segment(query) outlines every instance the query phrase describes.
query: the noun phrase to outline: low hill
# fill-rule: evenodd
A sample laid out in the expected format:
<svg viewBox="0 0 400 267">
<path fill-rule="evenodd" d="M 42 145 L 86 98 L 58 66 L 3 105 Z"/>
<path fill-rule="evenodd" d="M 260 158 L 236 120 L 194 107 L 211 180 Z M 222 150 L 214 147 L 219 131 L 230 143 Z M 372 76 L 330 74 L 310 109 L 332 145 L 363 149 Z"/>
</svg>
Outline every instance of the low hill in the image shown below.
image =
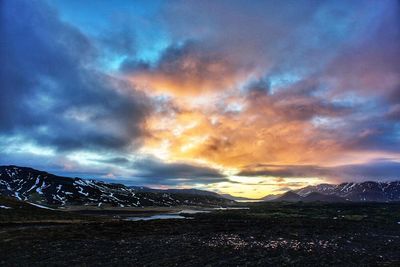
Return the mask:
<svg viewBox="0 0 400 267">
<path fill-rule="evenodd" d="M 324 202 L 345 202 L 346 200 L 337 196 L 333 195 L 327 195 L 316 192 L 313 192 L 304 197 L 302 197 L 302 201 L 305 202 L 317 202 L 315 201 Z"/>
<path fill-rule="evenodd" d="M 88 221 L 95 220 L 96 218 L 85 216 L 78 214 L 51 209 L 47 207 L 33 203 L 21 201 L 11 197 L 0 196 L 0 226 L 3 224 L 15 223 L 38 222 L 54 222 L 61 223 L 72 220 L 77 221 L 83 220 Z"/>
<path fill-rule="evenodd" d="M 191 188 L 187 189 L 157 189 L 148 187 L 136 186 L 129 186 L 130 189 L 133 189 L 139 192 L 145 192 L 160 193 L 181 194 L 191 195 L 204 196 L 210 196 L 220 198 L 224 198 L 224 195 L 221 195 L 217 193 L 210 191 L 195 189 Z"/>
<path fill-rule="evenodd" d="M 302 201 L 303 198 L 299 195 L 292 191 L 289 191 L 283 194 L 279 197 L 271 201 L 282 202 L 293 202 Z"/>
<path fill-rule="evenodd" d="M 279 197 L 272 200 L 270 201 L 277 202 L 301 202 L 299 201 L 306 202 L 342 202 L 347 201 L 342 198 L 338 197 L 334 195 L 327 195 L 316 192 L 313 192 L 305 196 L 302 196 L 292 191 L 288 191 Z"/>
</svg>

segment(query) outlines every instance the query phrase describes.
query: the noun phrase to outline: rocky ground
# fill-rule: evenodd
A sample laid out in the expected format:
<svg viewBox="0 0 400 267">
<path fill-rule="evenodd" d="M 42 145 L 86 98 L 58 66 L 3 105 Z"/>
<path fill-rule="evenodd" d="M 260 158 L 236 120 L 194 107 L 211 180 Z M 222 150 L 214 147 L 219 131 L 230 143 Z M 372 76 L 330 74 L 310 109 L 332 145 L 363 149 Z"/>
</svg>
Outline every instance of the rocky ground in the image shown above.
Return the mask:
<svg viewBox="0 0 400 267">
<path fill-rule="evenodd" d="M 369 266 L 400 266 L 400 204 L 369 204 L 269 203 L 267 204 L 253 204 L 249 210 L 239 210 L 219 211 L 189 215 L 195 219 L 140 221 L 134 222 L 129 221 L 96 219 L 82 220 L 82 215 L 77 215 L 79 219 L 71 217 L 61 222 L 45 223 L 25 221 L 23 224 L 3 221 L 0 230 L 0 266 L 63 266 L 113 266 L 117 265 L 140 266 L 281 266 L 289 265 L 308 266 Z M 6 210 L 0 208 L 0 213 Z"/>
</svg>

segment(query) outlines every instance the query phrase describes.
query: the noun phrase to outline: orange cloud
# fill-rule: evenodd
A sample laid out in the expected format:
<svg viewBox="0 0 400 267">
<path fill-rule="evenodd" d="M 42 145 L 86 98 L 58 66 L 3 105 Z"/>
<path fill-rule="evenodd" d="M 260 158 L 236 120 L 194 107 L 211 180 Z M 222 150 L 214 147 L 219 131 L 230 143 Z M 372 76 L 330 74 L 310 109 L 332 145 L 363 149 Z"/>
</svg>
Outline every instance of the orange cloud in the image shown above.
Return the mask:
<svg viewBox="0 0 400 267">
<path fill-rule="evenodd" d="M 235 102 L 243 103 L 243 110 L 235 112 L 222 111 L 217 108 L 209 106 L 198 107 L 194 109 L 183 108 L 178 112 L 167 115 L 158 113 L 147 121 L 147 131 L 152 134 L 145 140 L 144 151 L 152 151 L 157 154 L 157 150 L 163 148 L 167 159 L 172 160 L 197 160 L 226 168 L 239 169 L 255 163 L 270 164 L 322 164 L 336 156 L 343 150 L 329 131 L 317 127 L 309 120 L 310 112 L 304 108 L 299 111 L 289 111 L 294 107 L 294 103 L 274 102 L 271 96 L 261 96 L 253 98 L 230 100 L 226 103 Z M 323 107 L 316 105 L 311 109 L 314 113 L 328 114 L 329 112 Z M 303 104 L 308 107 L 310 103 Z M 296 103 L 300 104 L 299 98 Z"/>
<path fill-rule="evenodd" d="M 125 62 L 121 68 L 131 83 L 137 87 L 150 93 L 166 93 L 179 96 L 191 96 L 206 93 L 212 93 L 233 88 L 245 80 L 251 75 L 255 75 L 254 70 L 251 66 L 247 67 L 236 64 L 234 58 L 230 55 L 216 51 L 192 42 L 188 42 L 180 46 L 173 46 L 166 50 L 158 62 L 153 65 L 137 62 Z"/>
</svg>

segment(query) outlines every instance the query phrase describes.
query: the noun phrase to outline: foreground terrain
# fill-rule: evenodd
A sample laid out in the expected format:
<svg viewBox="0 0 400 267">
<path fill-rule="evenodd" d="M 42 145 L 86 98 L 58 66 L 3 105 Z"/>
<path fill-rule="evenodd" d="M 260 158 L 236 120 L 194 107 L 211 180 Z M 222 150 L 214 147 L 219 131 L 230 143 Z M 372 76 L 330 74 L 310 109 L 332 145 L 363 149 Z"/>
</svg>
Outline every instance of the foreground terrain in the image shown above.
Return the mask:
<svg viewBox="0 0 400 267">
<path fill-rule="evenodd" d="M 1 220 L 0 233 L 0 266 L 77 265 L 81 266 L 116 265 L 147 266 L 219 266 L 312 265 L 316 266 L 331 265 L 351 266 L 370 265 L 400 266 L 400 204 L 348 203 L 327 204 L 315 203 L 247 203 L 251 209 L 237 210 L 220 210 L 207 213 L 190 214 L 191 219 L 154 220 L 150 221 L 125 221 L 112 216 L 91 216 L 68 212 L 41 210 L 42 214 L 35 212 L 23 212 L 12 217 L 12 209 L 0 209 Z M 33 214 L 39 214 L 31 222 L 28 217 Z M 133 210 L 131 216 L 136 216 Z"/>
</svg>

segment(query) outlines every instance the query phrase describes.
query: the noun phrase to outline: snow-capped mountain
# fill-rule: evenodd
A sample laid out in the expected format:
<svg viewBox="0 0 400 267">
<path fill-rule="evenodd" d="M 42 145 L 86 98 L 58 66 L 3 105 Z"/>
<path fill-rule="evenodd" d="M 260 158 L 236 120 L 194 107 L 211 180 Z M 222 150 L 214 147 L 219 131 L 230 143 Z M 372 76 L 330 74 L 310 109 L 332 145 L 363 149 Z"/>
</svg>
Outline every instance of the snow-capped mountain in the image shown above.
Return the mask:
<svg viewBox="0 0 400 267">
<path fill-rule="evenodd" d="M 145 192 L 119 184 L 104 183 L 99 181 L 57 176 L 49 173 L 25 167 L 9 166 L 0 166 L 0 195 L 10 196 L 20 200 L 51 205 L 61 206 L 66 205 L 107 205 L 123 207 L 164 206 L 189 205 L 220 205 L 232 203 L 233 202 L 217 195 L 197 195 L 180 193 L 162 192 Z"/>
<path fill-rule="evenodd" d="M 327 195 L 334 195 L 341 198 L 352 201 L 375 201 L 379 202 L 400 201 L 400 181 L 386 182 L 377 182 L 367 181 L 369 182 L 353 183 L 343 183 L 338 185 L 328 184 L 322 184 L 314 186 L 308 186 L 301 189 L 294 191 L 301 196 L 306 196 L 311 193 L 316 192 Z"/>
</svg>

